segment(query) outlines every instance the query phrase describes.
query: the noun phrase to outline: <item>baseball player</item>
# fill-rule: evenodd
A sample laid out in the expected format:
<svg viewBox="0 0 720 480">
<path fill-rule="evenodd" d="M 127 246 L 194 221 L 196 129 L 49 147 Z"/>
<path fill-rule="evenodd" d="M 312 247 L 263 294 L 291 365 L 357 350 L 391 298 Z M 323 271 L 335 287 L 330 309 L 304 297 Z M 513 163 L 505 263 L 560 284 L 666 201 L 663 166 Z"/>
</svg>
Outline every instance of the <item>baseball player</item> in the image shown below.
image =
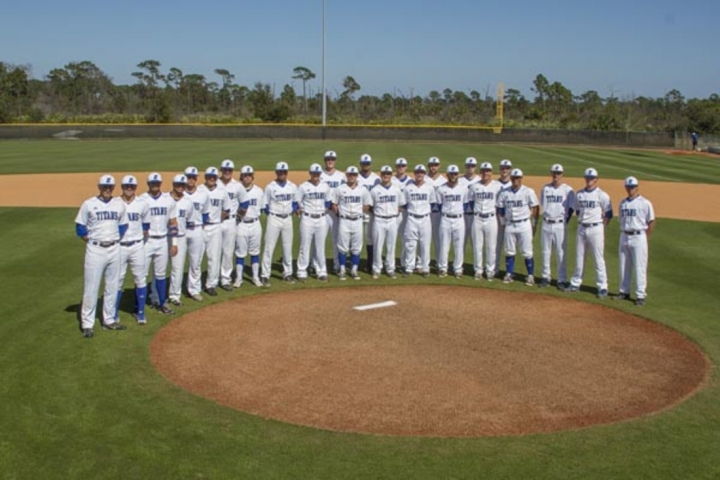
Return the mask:
<svg viewBox="0 0 720 480">
<path fill-rule="evenodd" d="M 563 166 L 555 163 L 551 168 L 552 181 L 541 188 L 540 196 L 540 204 L 543 210 L 541 235 L 542 271 L 539 287 L 546 287 L 550 285 L 551 271 L 551 254 L 554 246 L 556 255 L 558 288 L 562 289 L 566 286 L 567 276 L 566 258 L 567 244 L 566 234 L 567 226 L 573 214 L 574 200 L 575 194 L 573 188 L 563 182 Z"/>
<path fill-rule="evenodd" d="M 459 183 L 465 186 L 469 189 L 470 186 L 478 182 L 480 178 L 476 173 L 478 163 L 476 157 L 467 157 L 465 160 L 465 173 L 459 177 Z M 465 245 L 471 242 L 473 218 L 474 218 L 472 209 L 470 209 L 464 213 L 465 229 Z"/>
<path fill-rule="evenodd" d="M 145 247 L 146 259 L 146 274 L 152 262 L 154 277 L 152 284 L 157 295 L 157 301 L 153 304 L 161 313 L 168 314 L 175 313 L 166 305 L 167 295 L 167 282 L 166 275 L 169 256 L 177 255 L 177 216 L 176 203 L 169 194 L 161 192 L 162 176 L 156 172 L 150 174 L 147 179 L 148 191 L 142 195 L 141 199 L 147 203 L 150 211 L 150 223 L 147 240 Z M 138 316 L 137 320 L 140 325 L 144 324 Z"/>
<path fill-rule="evenodd" d="M 404 230 L 403 243 L 405 247 L 405 264 L 409 266 L 418 264 L 415 259 L 419 257 L 419 269 L 422 276 L 426 278 L 429 274 L 430 268 L 430 250 L 432 234 L 432 228 L 430 220 L 430 215 L 434 206 L 437 210 L 437 201 L 435 188 L 425 181 L 426 171 L 425 165 L 419 164 L 414 169 L 414 175 L 415 179 L 407 183 L 403 192 L 405 199 L 406 207 L 404 211 L 407 219 Z M 403 276 L 407 277 L 412 273 L 412 269 L 408 268 L 404 270 Z"/>
<path fill-rule="evenodd" d="M 147 298 L 147 291 L 145 243 L 150 224 L 149 207 L 145 202 L 136 196 L 136 192 L 138 184 L 136 177 L 127 174 L 121 181 L 122 194 L 120 198 L 125 202 L 128 221 L 128 228 L 120 243 L 120 260 L 118 289 L 115 319 L 119 322 L 119 310 L 127 267 L 129 264 L 133 274 L 135 287 L 135 302 L 134 313 L 139 322 L 146 322 L 144 309 Z"/>
<path fill-rule="evenodd" d="M 262 226 L 260 220 L 261 209 L 263 200 L 263 189 L 254 184 L 254 169 L 250 166 L 242 166 L 240 176 L 241 182 L 244 188 L 244 194 L 241 191 L 237 222 L 236 271 L 234 287 L 238 288 L 242 287 L 245 258 L 249 254 L 251 258 L 252 281 L 255 286 L 261 287 L 259 258 L 262 233 Z"/>
<path fill-rule="evenodd" d="M 332 192 L 332 209 L 338 217 L 338 246 L 340 271 L 338 275 L 340 280 L 345 280 L 346 274 L 347 255 L 350 254 L 351 266 L 350 276 L 355 280 L 361 279 L 358 272 L 363 241 L 363 222 L 364 214 L 368 213 L 372 200 L 368 189 L 358 184 L 359 171 L 357 167 L 351 166 L 346 169 L 346 183 L 342 184 Z"/>
<path fill-rule="evenodd" d="M 539 203 L 536 193 L 529 187 L 522 185 L 523 173 L 520 169 L 516 168 L 511 171 L 511 187 L 503 190 L 499 193 L 496 206 L 499 215 L 504 219 L 505 229 L 504 247 L 506 254 L 506 274 L 502 283 L 511 283 L 514 279 L 514 268 L 516 251 L 518 248 L 525 261 L 527 273 L 525 285 L 530 286 L 535 285 L 534 278 L 533 240 L 536 229 L 539 212 Z"/>
<path fill-rule="evenodd" d="M 395 252 L 397 240 L 398 224 L 398 217 L 401 213 L 405 202 L 404 196 L 400 188 L 392 182 L 393 169 L 389 166 L 383 166 L 380 170 L 381 183 L 374 186 L 370 192 L 372 201 L 373 223 L 373 242 L 377 249 L 372 267 L 373 271 L 373 279 L 378 279 L 382 269 L 383 248 L 385 251 L 385 269 L 388 276 L 393 279 L 397 278 L 395 271 Z"/>
<path fill-rule="evenodd" d="M 86 243 L 84 267 L 84 287 L 81 311 L 81 326 L 84 338 L 92 338 L 95 321 L 97 298 L 101 280 L 105 276 L 105 285 L 103 301 L 103 328 L 111 330 L 125 330 L 126 327 L 117 322 L 115 316 L 115 304 L 117 297 L 120 260 L 120 248 L 119 243 L 128 227 L 125 202 L 113 196 L 115 180 L 111 175 L 102 175 L 98 183 L 99 195 L 87 199 L 81 206 L 75 220 L 77 236 Z"/>
<path fill-rule="evenodd" d="M 345 175 L 340 171 L 336 170 L 337 154 L 333 151 L 327 151 L 324 155 L 324 161 L 325 167 L 321 175 L 321 181 L 327 184 L 330 188 L 330 194 L 342 184 L 346 182 Z M 328 228 L 328 236 L 330 234 L 333 263 L 335 274 L 339 273 L 340 269 L 338 250 L 338 219 L 336 213 L 330 210 L 326 216 Z M 313 263 L 317 263 L 316 258 Z"/>
<path fill-rule="evenodd" d="M 453 271 L 456 278 L 462 278 L 463 272 L 465 228 L 464 213 L 468 207 L 468 188 L 460 184 L 458 180 L 459 174 L 459 168 L 455 165 L 448 165 L 447 170 L 447 182 L 436 188 L 437 200 L 441 214 L 439 247 L 440 253 L 438 261 L 439 277 L 447 277 L 449 252 L 452 243 L 454 253 Z"/>
<path fill-rule="evenodd" d="M 218 186 L 224 188 L 227 192 L 230 202 L 230 209 L 228 217 L 221 224 L 222 250 L 221 258 L 220 279 L 220 288 L 227 291 L 232 291 L 232 275 L 235 263 L 234 256 L 236 245 L 236 220 L 239 202 L 239 196 L 243 188 L 240 182 L 234 179 L 233 176 L 235 166 L 233 161 L 227 158 L 221 162 L 221 174 Z"/>
<path fill-rule="evenodd" d="M 392 178 L 393 184 L 399 187 L 402 192 L 406 186 L 412 179 L 407 173 L 408 162 L 405 158 L 399 157 L 395 163 L 395 174 Z M 404 209 L 398 217 L 398 230 L 397 237 L 402 240 L 404 237 L 404 232 L 407 219 L 407 213 Z M 400 262 L 401 271 L 406 272 L 407 270 L 405 262 L 405 257 L 406 247 L 405 243 L 401 241 Z M 414 263 L 411 263 L 410 271 L 414 267 Z"/>
<path fill-rule="evenodd" d="M 272 258 L 279 236 L 281 238 L 282 244 L 283 280 L 290 283 L 294 283 L 293 277 L 292 254 L 293 230 L 292 215 L 298 212 L 297 193 L 297 186 L 287 179 L 289 168 L 287 162 L 278 162 L 275 167 L 276 178 L 265 188 L 263 200 L 263 210 L 267 216 L 265 240 L 261 270 L 261 281 L 264 286 L 270 286 L 269 279 L 271 274 Z"/>
<path fill-rule="evenodd" d="M 171 198 L 176 202 L 177 222 L 178 230 L 177 237 L 177 254 L 171 258 L 171 275 L 169 293 L 168 297 L 171 304 L 181 306 L 182 283 L 186 257 L 188 248 L 187 239 L 187 227 L 188 221 L 193 214 L 193 203 L 185 194 L 187 179 L 184 174 L 177 174 L 173 179 L 173 189 L 170 193 Z"/>
<path fill-rule="evenodd" d="M 474 279 L 480 280 L 485 272 L 485 278 L 489 281 L 493 281 L 496 270 L 496 257 L 498 222 L 496 215 L 496 206 L 497 198 L 502 187 L 501 183 L 492 178 L 493 172 L 492 165 L 488 162 L 483 162 L 480 167 L 481 173 L 479 181 L 469 186 L 469 195 L 470 209 L 473 214 L 473 221 L 471 225 L 471 236 L 474 258 Z M 483 263 L 483 250 L 485 254 Z"/>
<path fill-rule="evenodd" d="M 297 267 L 297 277 L 300 282 L 304 282 L 307 278 L 307 270 L 312 256 L 317 262 L 316 270 L 318 281 L 327 282 L 327 271 L 325 253 L 325 246 L 328 230 L 326 218 L 327 211 L 330 207 L 330 187 L 325 183 L 321 181 L 322 167 L 315 162 L 309 169 L 310 179 L 304 182 L 298 187 L 296 201 L 298 205 L 298 214 L 300 218 L 300 243 Z M 314 251 L 311 256 L 311 248 L 314 244 Z"/>
<path fill-rule="evenodd" d="M 578 190 L 575 195 L 575 208 L 579 224 L 576 235 L 576 268 L 569 286 L 563 289 L 567 292 L 578 292 L 582 282 L 584 267 L 585 254 L 588 250 L 594 259 L 596 270 L 596 282 L 598 290 L 597 298 L 607 298 L 608 286 L 606 267 L 604 256 L 604 228 L 611 221 L 613 214 L 611 201 L 607 193 L 598 188 L 598 171 L 593 168 L 589 168 L 584 171 L 584 176 L 586 184 L 585 188 Z"/>
<path fill-rule="evenodd" d="M 430 157 L 427 162 L 428 166 L 428 170 L 425 181 L 436 189 L 447 181 L 445 177 L 439 171 L 440 165 L 440 161 L 438 157 Z M 440 249 L 440 228 L 441 214 L 438 206 L 431 212 L 432 240 L 432 244 L 435 250 L 435 261 L 437 265 L 439 259 Z M 416 265 L 416 270 L 421 273 L 421 265 Z"/>
<path fill-rule="evenodd" d="M 646 297 L 648 258 L 648 240 L 655 227 L 655 216 L 653 206 L 651 202 L 639 194 L 639 183 L 637 178 L 631 176 L 625 179 L 625 188 L 628 195 L 620 204 L 619 209 L 620 234 L 619 257 L 620 286 L 619 294 L 612 298 L 619 300 L 630 299 L 631 276 L 633 269 L 635 273 L 636 291 L 635 305 L 642 306 L 646 304 Z"/>
<path fill-rule="evenodd" d="M 501 185 L 501 190 L 510 188 L 511 182 L 510 173 L 512 169 L 512 162 L 508 159 L 504 159 L 500 161 L 499 166 L 500 173 L 498 181 Z M 501 255 L 504 248 L 504 236 L 505 228 L 504 219 L 498 215 L 498 228 L 496 250 L 496 265 L 501 265 Z"/>
<path fill-rule="evenodd" d="M 370 191 L 376 185 L 380 183 L 380 177 L 372 171 L 372 160 L 371 156 L 367 154 L 363 154 L 360 158 L 360 173 L 358 177 L 358 184 Z M 365 238 L 367 258 L 367 265 L 368 273 L 373 273 L 374 255 L 374 223 L 372 220 L 373 213 L 371 209 L 368 213 L 364 215 L 363 220 L 365 231 Z"/>
<path fill-rule="evenodd" d="M 205 242 L 207 261 L 207 276 L 205 286 L 205 292 L 211 296 L 217 296 L 216 288 L 219 284 L 220 278 L 222 243 L 222 224 L 229 216 L 232 203 L 226 189 L 218 186 L 218 179 L 219 173 L 216 167 L 208 167 L 205 172 L 205 182 L 202 188 L 207 191 L 208 197 L 202 213 L 203 221 L 203 230 Z"/>
<path fill-rule="evenodd" d="M 197 184 L 198 176 L 198 168 L 191 166 L 185 169 L 186 185 L 184 196 L 190 200 L 193 206 L 192 212 L 186 217 L 186 240 L 189 263 L 187 285 L 188 295 L 194 300 L 198 302 L 204 300 L 201 294 L 202 286 L 201 280 L 202 270 L 202 262 L 205 250 L 205 239 L 203 229 L 203 212 L 208 201 L 208 192 L 206 188 L 199 188 Z"/>
</svg>

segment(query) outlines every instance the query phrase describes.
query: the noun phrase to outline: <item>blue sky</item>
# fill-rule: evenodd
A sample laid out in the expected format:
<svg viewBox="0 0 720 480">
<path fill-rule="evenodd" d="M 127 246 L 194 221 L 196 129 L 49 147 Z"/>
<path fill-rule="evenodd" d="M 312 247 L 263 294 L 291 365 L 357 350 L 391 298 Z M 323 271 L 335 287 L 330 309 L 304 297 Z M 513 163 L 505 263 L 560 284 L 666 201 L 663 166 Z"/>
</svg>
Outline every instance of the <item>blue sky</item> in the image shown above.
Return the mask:
<svg viewBox="0 0 720 480">
<path fill-rule="evenodd" d="M 444 0 L 369 0 L 361 1 L 327 0 L 327 30 L 326 83 L 331 94 L 342 91 L 342 78 L 351 74 L 362 87 L 360 94 L 400 93 L 425 95 L 431 90 L 494 91 L 499 81 L 530 96 L 533 78 L 540 72 L 551 81 L 559 80 L 576 94 L 595 89 L 603 96 L 661 96 L 674 87 L 688 97 L 704 97 L 720 92 L 720 62 L 716 56 L 720 38 L 720 0 L 608 0 L 591 2 L 584 0 Z M 318 74 L 310 87 L 320 89 L 322 30 L 322 0 L 245 0 L 161 1 L 34 0 L 5 3 L 0 21 L 0 61 L 31 65 L 36 79 L 71 61 L 91 60 L 119 83 L 134 83 L 131 73 L 142 59 L 159 59 L 164 71 L 176 66 L 186 73 L 200 73 L 219 82 L 212 70 L 224 67 L 236 75 L 236 83 L 251 86 L 258 81 L 274 84 L 278 92 L 285 83 L 292 83 L 301 91 L 301 83 L 291 79 L 292 69 L 302 64 Z"/>
</svg>

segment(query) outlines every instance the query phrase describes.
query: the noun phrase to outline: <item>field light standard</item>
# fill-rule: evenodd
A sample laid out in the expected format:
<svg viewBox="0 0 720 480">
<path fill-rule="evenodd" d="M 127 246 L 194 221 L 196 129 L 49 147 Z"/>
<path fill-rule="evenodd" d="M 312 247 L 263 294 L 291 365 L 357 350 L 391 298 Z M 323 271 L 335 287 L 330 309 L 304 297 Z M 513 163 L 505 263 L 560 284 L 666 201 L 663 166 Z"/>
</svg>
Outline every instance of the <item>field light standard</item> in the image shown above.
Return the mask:
<svg viewBox="0 0 720 480">
<path fill-rule="evenodd" d="M 326 46 L 326 0 L 323 0 L 322 25 L 322 65 L 321 69 L 322 71 L 321 75 L 322 103 L 322 123 L 323 129 L 325 128 L 326 124 L 327 105 L 326 100 L 325 75 L 325 68 Z M 323 138 L 324 136 L 324 130 L 323 131 Z"/>
</svg>

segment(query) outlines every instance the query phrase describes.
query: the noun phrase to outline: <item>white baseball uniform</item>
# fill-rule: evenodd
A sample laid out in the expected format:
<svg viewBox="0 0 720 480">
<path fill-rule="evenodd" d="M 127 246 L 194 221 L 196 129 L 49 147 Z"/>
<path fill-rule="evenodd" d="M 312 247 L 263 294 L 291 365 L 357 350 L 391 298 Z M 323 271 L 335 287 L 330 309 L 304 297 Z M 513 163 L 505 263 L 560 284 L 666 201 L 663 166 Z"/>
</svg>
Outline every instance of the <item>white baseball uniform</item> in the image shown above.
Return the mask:
<svg viewBox="0 0 720 480">
<path fill-rule="evenodd" d="M 100 285 L 104 274 L 105 282 L 103 305 L 103 323 L 110 324 L 115 322 L 116 309 L 115 304 L 117 298 L 120 262 L 120 247 L 121 231 L 127 227 L 126 205 L 120 198 L 114 197 L 107 201 L 102 200 L 98 195 L 85 201 L 80 208 L 75 220 L 77 235 L 82 238 L 87 237 L 84 265 L 84 287 L 81 311 L 81 325 L 83 329 L 92 329 L 95 323 L 96 307 Z"/>
<path fill-rule="evenodd" d="M 335 270 L 338 271 L 339 267 L 339 261 L 337 245 L 338 245 L 338 240 L 339 224 L 337 216 L 333 211 L 327 211 L 326 220 L 328 228 L 328 233 L 331 239 L 332 256 Z M 341 185 L 346 183 L 346 177 L 343 172 L 336 170 L 334 172 L 330 173 L 324 170 L 321 175 L 321 182 L 326 183 L 330 188 L 330 196 Z"/>
<path fill-rule="evenodd" d="M 353 188 L 344 184 L 333 191 L 332 203 L 338 207 L 338 243 L 337 248 L 339 253 L 341 273 L 344 271 L 348 253 L 351 257 L 352 272 L 357 272 L 363 244 L 363 207 L 372 205 L 370 193 L 366 188 L 356 184 Z"/>
<path fill-rule="evenodd" d="M 532 209 L 538 206 L 539 202 L 535 191 L 524 185 L 516 189 L 512 188 L 504 189 L 499 193 L 496 205 L 505 222 L 504 246 L 507 258 L 506 262 L 508 273 L 513 274 L 514 258 L 518 249 L 525 260 L 533 259 L 533 235 L 531 219 Z M 533 275 L 533 266 L 528 265 L 528 275 Z"/>
<path fill-rule="evenodd" d="M 474 216 L 472 209 L 464 212 L 465 229 L 465 239 L 464 244 L 466 247 L 468 243 L 472 244 L 472 228 Z M 469 191 L 470 186 L 480 181 L 480 175 L 474 175 L 469 178 L 464 174 L 458 178 L 458 183 L 467 187 Z"/>
<path fill-rule="evenodd" d="M 144 308 L 147 295 L 147 278 L 145 246 L 145 233 L 149 228 L 150 219 L 148 204 L 136 196 L 130 203 L 125 202 L 128 222 L 128 228 L 120 243 L 120 265 L 119 269 L 118 294 L 116 302 L 116 321 L 119 317 L 119 309 L 127 267 L 130 266 L 134 278 L 135 292 L 135 311 L 140 315 L 144 315 Z"/>
<path fill-rule="evenodd" d="M 196 187 L 192 193 L 186 188 L 184 196 L 190 200 L 193 206 L 192 212 L 186 219 L 186 242 L 189 261 L 187 287 L 188 292 L 191 296 L 200 294 L 202 287 L 201 281 L 202 269 L 202 262 L 205 250 L 205 239 L 203 229 L 203 218 L 202 214 L 206 207 L 208 200 L 208 189 Z"/>
<path fill-rule="evenodd" d="M 404 237 L 405 226 L 407 222 L 407 211 L 403 210 L 398 217 L 398 228 L 397 237 L 401 240 L 400 247 L 400 266 L 403 271 L 406 271 L 406 265 L 405 261 L 406 253 L 406 244 L 402 241 Z M 400 188 L 401 192 L 403 192 L 408 183 L 413 180 L 408 174 L 403 177 L 398 177 L 397 175 L 393 175 L 392 180 L 391 178 L 392 183 Z M 415 266 L 412 262 L 411 265 Z"/>
<path fill-rule="evenodd" d="M 260 276 L 259 269 L 259 258 L 261 245 L 262 231 L 262 226 L 260 218 L 264 192 L 260 187 L 254 185 L 249 189 L 245 190 L 240 196 L 240 209 L 245 212 L 241 219 L 238 220 L 236 231 L 237 244 L 236 247 L 236 281 L 242 282 L 244 265 L 247 255 L 251 256 L 252 277 L 257 282 Z"/>
<path fill-rule="evenodd" d="M 578 227 L 576 235 L 576 268 L 571 281 L 571 287 L 578 287 L 582 284 L 586 249 L 589 250 L 594 259 L 595 265 L 597 287 L 599 291 L 607 290 L 608 286 L 606 267 L 604 256 L 604 218 L 612 218 L 612 208 L 611 201 L 607 193 L 596 187 L 590 191 L 584 188 L 577 191 L 575 197 L 575 208 L 578 220 Z"/>
<path fill-rule="evenodd" d="M 161 193 L 154 197 L 147 192 L 139 197 L 148 204 L 150 215 L 150 224 L 145 248 L 146 258 L 146 274 L 149 270 L 151 262 L 153 266 L 154 281 L 150 285 L 157 284 L 157 306 L 161 307 L 165 305 L 167 290 L 166 274 L 169 257 L 168 226 L 170 221 L 177 218 L 176 203 L 169 193 Z M 151 297 L 155 296 L 151 291 Z"/>
<path fill-rule="evenodd" d="M 631 286 L 631 274 L 634 269 L 636 282 L 636 299 L 646 299 L 648 256 L 648 242 L 646 232 L 650 223 L 655 220 L 654 208 L 651 202 L 639 194 L 635 199 L 627 198 L 620 203 L 619 209 L 620 235 L 619 258 L 620 284 L 619 293 L 629 295 Z"/>
<path fill-rule="evenodd" d="M 441 213 L 438 205 L 431 213 L 432 239 L 431 243 L 434 250 L 436 263 L 439 263 L 440 251 L 440 231 Z M 447 178 L 440 174 L 434 179 L 426 174 L 425 181 L 435 188 L 436 192 L 439 187 L 447 182 Z M 415 266 L 420 267 L 420 264 Z"/>
<path fill-rule="evenodd" d="M 496 217 L 496 203 L 502 184 L 496 180 L 491 180 L 486 185 L 478 181 L 469 187 L 469 201 L 472 206 L 472 218 L 471 235 L 474 258 L 474 272 L 476 276 L 485 273 L 488 278 L 492 278 L 496 272 L 498 221 Z"/>
<path fill-rule="evenodd" d="M 223 211 L 229 215 L 232 203 L 230 200 L 227 189 L 217 186 L 211 190 L 204 186 L 202 188 L 208 192 L 208 197 L 203 210 L 203 230 L 206 248 L 205 252 L 207 257 L 207 276 L 205 285 L 207 289 L 213 289 L 218 286 L 220 279 L 221 258 L 222 250 L 222 235 Z"/>
<path fill-rule="evenodd" d="M 567 222 L 571 216 L 574 206 L 575 192 L 569 185 L 562 183 L 556 187 L 549 183 L 542 187 L 539 200 L 543 211 L 542 216 L 541 240 L 542 262 L 542 270 L 541 275 L 543 279 L 550 280 L 551 276 L 551 257 L 553 245 L 555 249 L 557 266 L 557 279 L 559 284 L 567 282 L 567 263 L 566 259 L 567 245 Z"/>
<path fill-rule="evenodd" d="M 188 219 L 193 215 L 193 202 L 184 194 L 180 199 L 174 199 L 176 203 L 178 232 L 177 237 L 177 254 L 170 259 L 171 265 L 171 275 L 169 293 L 168 298 L 171 300 L 180 301 L 182 290 L 182 283 L 185 264 L 185 260 L 188 248 L 187 245 L 187 227 Z"/>
<path fill-rule="evenodd" d="M 235 219 L 237 214 L 239 202 L 239 197 L 244 189 L 241 183 L 233 178 L 227 184 L 219 179 L 217 185 L 227 191 L 230 202 L 230 209 L 228 218 L 221 223 L 222 250 L 221 257 L 220 280 L 220 285 L 230 285 L 232 281 L 232 275 L 235 263 L 234 258 L 236 243 L 236 224 Z"/>
<path fill-rule="evenodd" d="M 374 261 L 372 267 L 374 275 L 379 275 L 382 269 L 382 261 L 383 249 L 386 253 L 385 264 L 386 273 L 393 274 L 395 270 L 395 255 L 398 227 L 398 218 L 405 203 L 404 195 L 399 187 L 391 182 L 388 186 L 380 184 L 374 186 L 370 192 L 373 214 L 373 244 L 378 248 L 374 253 Z"/>
<path fill-rule="evenodd" d="M 496 264 L 497 266 L 501 265 L 501 256 L 504 249 L 504 239 L 505 229 L 504 218 L 497 216 L 498 223 L 498 227 L 496 249 Z M 499 180 L 498 181 L 501 185 L 501 191 L 510 188 L 511 184 L 510 179 L 504 182 Z"/>
<path fill-rule="evenodd" d="M 307 269 L 313 257 L 317 263 L 316 270 L 318 277 L 327 277 L 325 250 L 325 246 L 328 230 L 328 225 L 325 217 L 330 203 L 330 195 L 331 189 L 327 183 L 321 182 L 315 185 L 310 181 L 305 181 L 298 187 L 296 199 L 300 213 L 300 243 L 297 267 L 297 278 L 302 279 L 307 278 Z M 314 244 L 313 254 L 311 256 L 311 248 Z"/>
<path fill-rule="evenodd" d="M 372 272 L 372 266 L 374 263 L 374 235 L 373 231 L 374 227 L 374 222 L 372 219 L 373 214 L 372 211 L 363 215 L 363 221 L 365 232 L 365 241 L 367 253 L 368 269 Z M 366 176 L 361 172 L 358 176 L 358 185 L 363 187 L 370 191 L 371 191 L 373 187 L 381 182 L 380 178 L 376 173 L 371 172 Z"/>
<path fill-rule="evenodd" d="M 298 207 L 296 202 L 297 186 L 292 182 L 287 180 L 281 184 L 274 180 L 264 189 L 263 209 L 267 215 L 265 242 L 261 270 L 261 276 L 266 279 L 270 279 L 272 263 L 272 257 L 279 237 L 281 237 L 282 245 L 283 277 L 288 277 L 293 275 L 292 258 L 293 228 L 292 216 Z"/>
<path fill-rule="evenodd" d="M 436 189 L 437 199 L 441 214 L 439 242 L 440 255 L 438 261 L 438 268 L 441 274 L 447 273 L 450 247 L 452 243 L 454 254 L 453 270 L 455 275 L 463 275 L 465 228 L 464 215 L 468 202 L 468 188 L 457 182 L 453 188 L 446 182 Z"/>
<path fill-rule="evenodd" d="M 406 206 L 405 211 L 407 219 L 403 237 L 403 244 L 405 248 L 405 266 L 418 265 L 417 257 L 419 260 L 419 268 L 422 273 L 429 273 L 430 254 L 432 234 L 432 227 L 430 216 L 432 209 L 437 203 L 436 190 L 429 182 L 424 181 L 421 185 L 417 185 L 415 181 L 410 181 L 405 185 L 404 194 Z"/>
</svg>

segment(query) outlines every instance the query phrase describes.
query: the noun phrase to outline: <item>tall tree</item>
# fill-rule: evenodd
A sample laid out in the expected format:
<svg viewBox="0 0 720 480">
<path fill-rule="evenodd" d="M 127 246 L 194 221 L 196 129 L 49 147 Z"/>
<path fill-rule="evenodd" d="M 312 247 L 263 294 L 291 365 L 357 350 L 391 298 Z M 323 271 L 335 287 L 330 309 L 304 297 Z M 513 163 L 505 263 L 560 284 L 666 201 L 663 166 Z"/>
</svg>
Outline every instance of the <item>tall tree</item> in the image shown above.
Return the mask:
<svg viewBox="0 0 720 480">
<path fill-rule="evenodd" d="M 307 112 L 307 101 L 306 86 L 307 82 L 308 82 L 316 77 L 315 73 L 309 69 L 303 66 L 298 66 L 293 69 L 293 79 L 299 79 L 302 81 L 303 89 L 304 111 L 305 115 Z"/>
</svg>

